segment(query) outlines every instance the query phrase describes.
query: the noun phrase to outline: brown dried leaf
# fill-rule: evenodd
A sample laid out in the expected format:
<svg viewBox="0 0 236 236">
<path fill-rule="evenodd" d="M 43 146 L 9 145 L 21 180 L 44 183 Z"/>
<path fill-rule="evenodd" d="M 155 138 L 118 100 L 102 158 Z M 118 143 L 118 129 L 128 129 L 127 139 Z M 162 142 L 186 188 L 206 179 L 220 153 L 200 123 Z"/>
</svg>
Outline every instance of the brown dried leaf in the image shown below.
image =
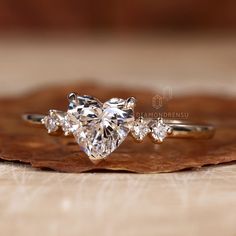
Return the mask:
<svg viewBox="0 0 236 236">
<path fill-rule="evenodd" d="M 190 168 L 198 168 L 205 165 L 229 162 L 236 160 L 236 100 L 228 98 L 204 96 L 188 96 L 172 99 L 163 107 L 159 110 L 154 109 L 152 105 L 154 93 L 150 91 L 126 90 L 114 89 L 87 84 L 64 87 L 54 87 L 38 91 L 25 96 L 8 99 L 0 99 L 0 156 L 2 160 L 18 161 L 29 163 L 34 167 L 47 168 L 60 171 L 71 172 L 79 172 L 102 169 L 103 170 L 122 170 L 140 173 L 147 173 L 170 172 Z M 109 156 L 107 160 L 101 162 L 97 165 L 93 164 L 79 148 L 73 138 L 68 138 L 60 136 L 51 136 L 47 134 L 46 130 L 39 127 L 31 126 L 21 120 L 21 114 L 26 112 L 41 113 L 46 113 L 50 109 L 67 110 L 67 102 L 66 95 L 72 91 L 76 91 L 82 94 L 90 94 L 104 101 L 112 97 L 124 97 L 135 96 L 139 102 L 135 112 L 155 113 L 166 112 L 170 115 L 183 113 L 188 115 L 188 119 L 199 121 L 207 121 L 216 125 L 217 129 L 215 137 L 211 140 L 207 140 L 171 139 L 167 140 L 161 145 L 153 144 L 147 137 L 143 143 L 135 143 L 132 137 L 128 137 L 120 147 Z"/>
</svg>

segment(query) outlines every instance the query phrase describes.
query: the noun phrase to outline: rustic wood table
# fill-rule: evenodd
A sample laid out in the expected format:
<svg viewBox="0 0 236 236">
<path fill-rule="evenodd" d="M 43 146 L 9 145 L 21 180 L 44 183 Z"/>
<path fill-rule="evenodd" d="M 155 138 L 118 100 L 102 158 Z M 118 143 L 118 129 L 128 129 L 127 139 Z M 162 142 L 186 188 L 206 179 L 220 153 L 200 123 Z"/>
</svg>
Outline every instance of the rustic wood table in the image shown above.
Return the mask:
<svg viewBox="0 0 236 236">
<path fill-rule="evenodd" d="M 5 236 L 12 235 L 115 235 L 173 235 L 178 236 L 191 235 L 236 235 L 236 163 L 203 168 L 199 170 L 162 174 L 139 174 L 107 172 L 72 174 L 36 169 L 20 163 L 0 162 L 0 234 Z M 233 37 L 222 38 L 215 36 L 208 37 L 190 37 L 184 39 L 180 37 L 163 37 L 147 39 L 105 39 L 101 38 L 93 39 L 63 38 L 56 36 L 49 38 L 1 38 L 0 43 L 0 96 L 14 96 L 49 84 L 74 82 L 86 78 L 94 78 L 98 81 L 107 85 L 149 87 L 171 91 L 172 95 L 196 92 L 218 94 L 225 96 L 235 96 L 236 88 L 236 43 Z"/>
</svg>

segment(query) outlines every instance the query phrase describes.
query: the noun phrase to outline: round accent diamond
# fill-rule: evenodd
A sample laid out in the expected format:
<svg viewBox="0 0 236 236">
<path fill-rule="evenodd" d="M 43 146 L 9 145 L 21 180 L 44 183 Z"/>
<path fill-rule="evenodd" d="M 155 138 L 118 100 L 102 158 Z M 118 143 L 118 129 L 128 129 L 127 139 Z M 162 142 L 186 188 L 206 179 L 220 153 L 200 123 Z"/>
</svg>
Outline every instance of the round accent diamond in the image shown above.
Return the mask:
<svg viewBox="0 0 236 236">
<path fill-rule="evenodd" d="M 134 138 L 140 141 L 142 141 L 146 135 L 150 132 L 149 123 L 150 122 L 144 121 L 145 120 L 141 117 L 136 120 L 135 121 L 133 126 L 131 132 Z"/>
<path fill-rule="evenodd" d="M 59 127 L 58 126 L 58 121 L 56 117 L 55 116 L 47 115 L 49 116 L 45 116 L 42 120 L 42 122 L 45 126 L 48 131 L 48 133 L 51 133 L 57 131 Z"/>
<path fill-rule="evenodd" d="M 151 125 L 151 131 L 152 137 L 153 137 L 155 141 L 159 142 L 163 142 L 163 141 L 166 137 L 171 131 L 171 127 L 168 125 L 164 123 L 162 119 L 160 119 L 156 121 Z"/>
<path fill-rule="evenodd" d="M 79 126 L 79 122 L 75 117 L 70 114 L 66 114 L 64 118 L 65 119 L 62 119 L 60 123 L 61 123 L 61 127 L 64 132 L 65 136 L 66 135 L 72 134 L 78 130 Z"/>
</svg>

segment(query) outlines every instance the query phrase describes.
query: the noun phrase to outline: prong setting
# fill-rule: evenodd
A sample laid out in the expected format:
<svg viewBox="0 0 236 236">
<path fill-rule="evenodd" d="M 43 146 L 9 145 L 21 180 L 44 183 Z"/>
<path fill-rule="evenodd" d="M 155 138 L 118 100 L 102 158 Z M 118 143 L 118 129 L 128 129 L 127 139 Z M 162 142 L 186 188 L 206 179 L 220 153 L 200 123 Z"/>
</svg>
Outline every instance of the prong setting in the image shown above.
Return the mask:
<svg viewBox="0 0 236 236">
<path fill-rule="evenodd" d="M 126 107 L 129 108 L 134 109 L 136 105 L 136 99 L 133 97 L 129 97 L 126 101 Z"/>
<path fill-rule="evenodd" d="M 68 97 L 69 102 L 71 102 L 75 101 L 78 95 L 77 93 L 73 92 L 69 94 Z"/>
<path fill-rule="evenodd" d="M 173 133 L 173 130 L 170 126 L 167 130 L 168 135 L 169 135 Z"/>
</svg>

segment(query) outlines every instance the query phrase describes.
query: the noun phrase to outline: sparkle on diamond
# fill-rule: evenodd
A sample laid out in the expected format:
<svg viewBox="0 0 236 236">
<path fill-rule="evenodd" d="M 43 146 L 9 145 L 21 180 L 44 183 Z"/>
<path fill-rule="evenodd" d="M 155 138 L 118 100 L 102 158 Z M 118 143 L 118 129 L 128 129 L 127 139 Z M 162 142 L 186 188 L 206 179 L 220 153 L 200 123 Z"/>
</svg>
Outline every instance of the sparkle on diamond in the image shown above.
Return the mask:
<svg viewBox="0 0 236 236">
<path fill-rule="evenodd" d="M 139 118 L 141 119 L 137 119 L 134 123 L 132 130 L 132 135 L 138 140 L 142 141 L 146 135 L 150 132 L 149 123 L 148 121 L 143 120 L 143 118 Z"/>
<path fill-rule="evenodd" d="M 165 124 L 162 120 L 157 120 L 159 121 L 156 121 L 152 124 L 151 128 L 152 134 L 152 138 L 153 136 L 154 140 L 161 142 L 165 139 L 167 135 L 170 130 L 171 129 L 169 125 Z"/>
<path fill-rule="evenodd" d="M 66 114 L 64 118 L 61 122 L 61 126 L 63 131 L 64 131 L 65 135 L 67 135 L 72 134 L 78 130 L 79 126 L 79 122 L 75 117 L 70 114 Z"/>
<path fill-rule="evenodd" d="M 124 140 L 128 134 L 133 123 L 134 119 L 133 113 L 133 109 L 126 106 L 126 100 L 117 98 L 113 98 L 103 104 L 95 98 L 88 96 L 77 96 L 77 99 L 73 101 L 69 104 L 68 114 L 70 114 L 77 118 L 80 122 L 80 126 L 74 134 L 77 141 L 80 146 L 88 156 L 92 159 L 100 159 L 104 158 L 116 149 Z"/>
<path fill-rule="evenodd" d="M 48 115 L 49 116 L 45 116 L 42 120 L 42 122 L 45 126 L 49 133 L 51 133 L 57 131 L 59 127 L 58 128 L 57 120 L 54 116 Z"/>
</svg>

